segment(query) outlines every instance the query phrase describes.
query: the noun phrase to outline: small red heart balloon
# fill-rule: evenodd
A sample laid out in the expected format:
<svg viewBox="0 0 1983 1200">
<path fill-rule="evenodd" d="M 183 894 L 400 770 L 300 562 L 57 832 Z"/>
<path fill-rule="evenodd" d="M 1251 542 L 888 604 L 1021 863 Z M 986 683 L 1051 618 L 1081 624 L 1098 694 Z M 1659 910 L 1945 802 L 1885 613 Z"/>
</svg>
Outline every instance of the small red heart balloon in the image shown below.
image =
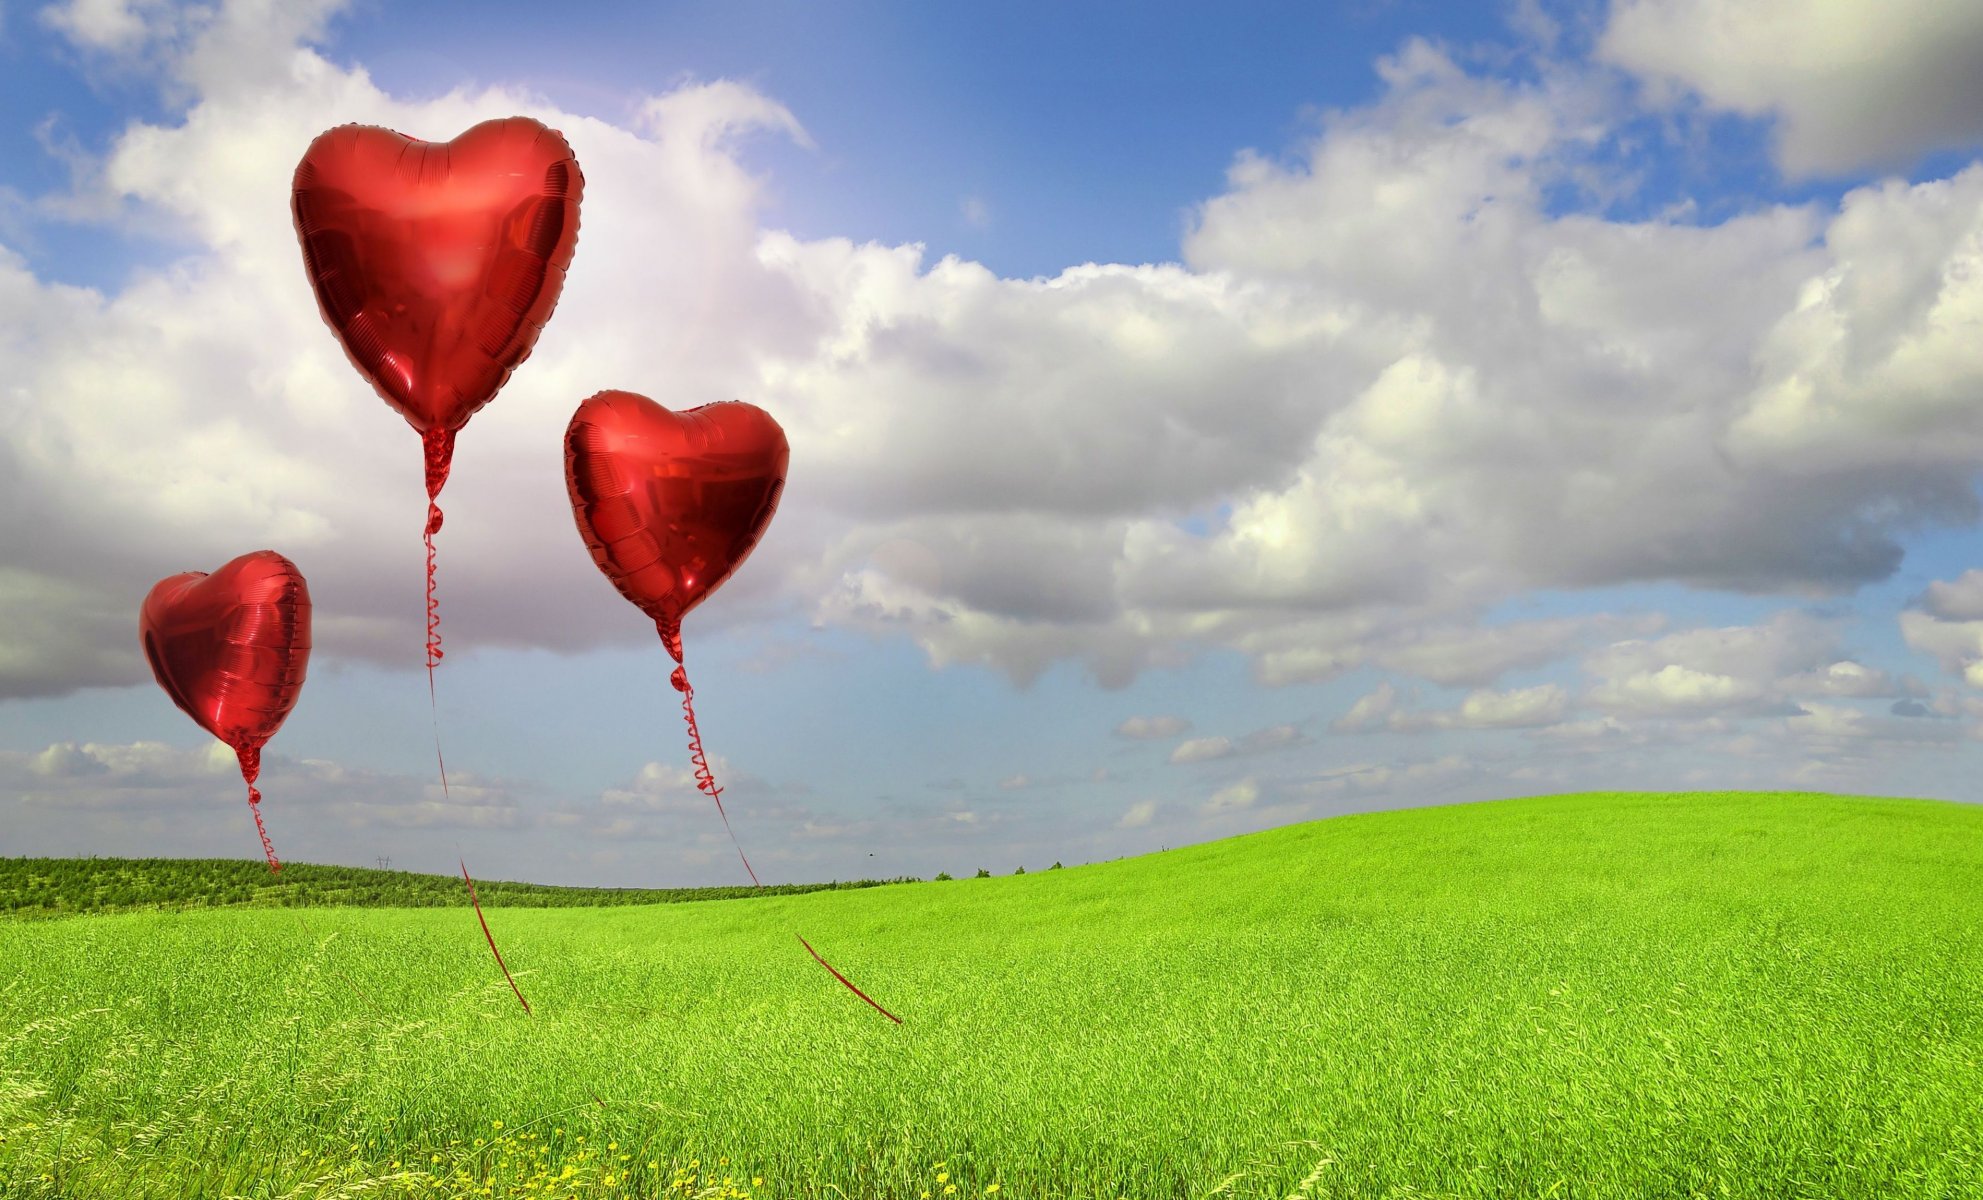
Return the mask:
<svg viewBox="0 0 1983 1200">
<path fill-rule="evenodd" d="M 162 579 L 147 594 L 140 613 L 141 641 L 156 680 L 174 702 L 202 727 L 246 757 L 257 753 L 291 711 L 305 678 L 310 646 L 310 602 L 306 581 L 293 563 L 275 551 L 261 550 L 238 557 L 211 574 L 190 572 Z"/>
<path fill-rule="evenodd" d="M 730 577 L 755 546 L 776 510 L 788 467 L 789 449 L 783 430 L 766 411 L 744 402 L 723 402 L 675 413 L 642 396 L 610 389 L 585 400 L 576 410 L 566 432 L 565 458 L 568 489 L 576 524 L 598 566 L 621 593 L 655 621 L 675 658 L 680 661 L 679 628 L 682 616 Z"/>
<path fill-rule="evenodd" d="M 575 245 L 583 180 L 572 152 L 562 135 L 531 119 L 519 117 L 480 123 L 449 142 L 427 143 L 378 127 L 346 124 L 314 139 L 293 174 L 292 209 L 307 271 L 322 314 L 361 374 L 417 431 L 452 434 L 495 395 L 515 367 L 527 357 L 558 300 Z"/>
</svg>

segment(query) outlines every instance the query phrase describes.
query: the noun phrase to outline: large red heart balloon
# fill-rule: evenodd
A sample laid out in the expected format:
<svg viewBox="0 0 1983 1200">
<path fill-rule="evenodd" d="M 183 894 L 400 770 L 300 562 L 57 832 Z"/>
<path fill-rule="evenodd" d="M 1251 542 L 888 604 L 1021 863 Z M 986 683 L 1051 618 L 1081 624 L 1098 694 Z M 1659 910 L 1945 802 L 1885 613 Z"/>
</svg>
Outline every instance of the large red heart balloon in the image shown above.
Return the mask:
<svg viewBox="0 0 1983 1200">
<path fill-rule="evenodd" d="M 559 297 L 577 236 L 583 179 L 566 139 L 532 119 L 518 117 L 480 123 L 449 142 L 427 143 L 378 127 L 345 125 L 313 140 L 293 174 L 292 209 L 307 271 L 322 314 L 359 371 L 416 430 L 449 437 L 496 394 L 516 366 L 528 356 Z"/>
<path fill-rule="evenodd" d="M 757 543 L 777 508 L 788 465 L 789 449 L 783 430 L 766 411 L 742 401 L 718 403 L 675 413 L 640 395 L 608 390 L 587 399 L 576 410 L 567 429 L 565 453 L 568 490 L 577 526 L 598 566 L 622 594 L 655 620 L 673 656 L 680 661 L 679 628 L 682 616 L 731 576 Z"/>
<path fill-rule="evenodd" d="M 139 616 L 142 646 L 158 683 L 184 712 L 246 759 L 257 754 L 291 711 L 305 678 L 310 646 L 310 601 L 306 581 L 293 563 L 275 551 L 261 550 L 238 557 L 211 574 L 190 572 L 161 579 L 146 596 Z"/>
</svg>

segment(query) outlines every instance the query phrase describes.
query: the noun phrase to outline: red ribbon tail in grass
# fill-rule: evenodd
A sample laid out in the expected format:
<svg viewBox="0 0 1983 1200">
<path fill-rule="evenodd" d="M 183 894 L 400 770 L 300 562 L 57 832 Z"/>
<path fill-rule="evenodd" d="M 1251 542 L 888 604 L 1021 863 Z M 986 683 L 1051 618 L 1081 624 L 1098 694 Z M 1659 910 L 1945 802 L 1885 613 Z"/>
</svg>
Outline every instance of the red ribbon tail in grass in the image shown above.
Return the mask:
<svg viewBox="0 0 1983 1200">
<path fill-rule="evenodd" d="M 271 874 L 279 874 L 281 866 L 266 830 L 259 807 L 262 797 L 256 785 L 260 764 L 260 747 L 247 748 L 237 748 L 236 752 L 241 772 L 248 789 L 248 800 Z"/>
<path fill-rule="evenodd" d="M 464 858 L 461 863 L 463 877 L 467 885 L 471 901 L 490 949 L 505 977 L 526 1013 L 534 1015 L 527 1001 L 523 996 L 500 953 L 481 909 L 472 879 L 469 875 Z"/>
<path fill-rule="evenodd" d="M 817 961 L 845 986 L 883 1015 L 898 1024 L 902 1023 L 901 1019 L 890 1012 L 864 993 L 818 954 L 802 936 L 795 934 L 812 957 Z"/>
</svg>

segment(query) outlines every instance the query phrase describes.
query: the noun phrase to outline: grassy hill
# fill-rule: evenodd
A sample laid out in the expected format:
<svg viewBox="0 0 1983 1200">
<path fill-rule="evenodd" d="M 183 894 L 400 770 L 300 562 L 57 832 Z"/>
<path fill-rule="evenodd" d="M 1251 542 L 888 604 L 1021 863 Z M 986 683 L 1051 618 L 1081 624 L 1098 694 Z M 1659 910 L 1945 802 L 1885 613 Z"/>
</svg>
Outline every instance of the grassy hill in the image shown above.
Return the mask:
<svg viewBox="0 0 1983 1200">
<path fill-rule="evenodd" d="M 1983 807 L 1807 794 L 1574 795 L 1336 818 L 1115 863 L 996 879 L 657 906 L 503 911 L 490 921 L 535 1015 L 525 1015 L 496 971 L 471 914 L 443 910 L 251 908 L 0 923 L 0 1192 L 11 1197 L 687 1196 L 967 1200 L 1049 1197 L 1496 1198 L 1964 1198 L 1983 1194 Z M 888 1023 L 808 958 L 795 933 L 903 1021 Z"/>
<path fill-rule="evenodd" d="M 0 858 L 0 916 L 55 916 L 138 910 L 252 906 L 299 907 L 467 907 L 470 901 L 460 876 L 290 863 L 273 876 L 263 861 L 218 859 Z M 485 907 L 594 907 L 738 898 L 754 894 L 787 895 L 840 888 L 863 888 L 910 879 L 768 886 L 664 889 L 577 888 L 476 879 L 476 895 Z"/>
</svg>

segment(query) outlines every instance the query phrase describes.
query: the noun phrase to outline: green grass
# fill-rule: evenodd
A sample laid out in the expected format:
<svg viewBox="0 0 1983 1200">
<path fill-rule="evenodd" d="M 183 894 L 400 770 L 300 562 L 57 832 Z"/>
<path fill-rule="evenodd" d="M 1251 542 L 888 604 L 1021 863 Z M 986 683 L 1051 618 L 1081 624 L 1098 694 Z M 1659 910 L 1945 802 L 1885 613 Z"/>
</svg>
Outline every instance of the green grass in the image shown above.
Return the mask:
<svg viewBox="0 0 1983 1200">
<path fill-rule="evenodd" d="M 693 904 L 494 912 L 491 924 L 537 1015 L 522 1014 L 465 910 L 247 909 L 0 922 L 0 1191 L 8 1198 L 427 1195 L 732 1195 L 944 1198 L 941 1169 L 959 1198 L 1096 1197 L 1983 1197 L 1983 808 L 1913 800 L 1727 793 L 1577 795 L 1338 818 L 1117 863 L 1010 877 Z M 891 1025 L 806 957 L 795 931 L 903 1021 Z"/>
<path fill-rule="evenodd" d="M 144 910 L 247 906 L 308 907 L 469 907 L 467 893 L 461 876 L 291 863 L 272 875 L 263 861 L 212 859 L 100 859 L 0 858 L 0 915 L 33 917 Z M 577 888 L 476 879 L 476 895 L 484 907 L 594 907 L 724 899 L 771 894 L 798 894 L 838 888 L 861 888 L 915 880 L 869 880 L 815 884 L 667 889 Z"/>
</svg>

